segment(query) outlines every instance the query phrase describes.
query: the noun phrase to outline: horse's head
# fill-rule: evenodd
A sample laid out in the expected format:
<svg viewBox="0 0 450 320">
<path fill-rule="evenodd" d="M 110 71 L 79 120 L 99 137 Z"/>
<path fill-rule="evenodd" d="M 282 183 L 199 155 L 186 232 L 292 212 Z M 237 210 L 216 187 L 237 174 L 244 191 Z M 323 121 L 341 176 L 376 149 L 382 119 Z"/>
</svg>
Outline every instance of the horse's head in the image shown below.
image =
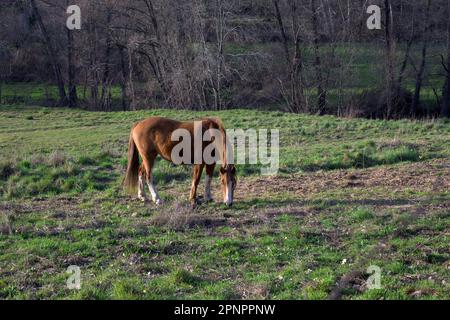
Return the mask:
<svg viewBox="0 0 450 320">
<path fill-rule="evenodd" d="M 235 191 L 236 183 L 236 169 L 234 165 L 229 164 L 225 166 L 221 166 L 220 171 L 221 186 L 223 195 L 223 199 L 225 204 L 230 207 L 233 203 L 234 189 Z"/>
</svg>

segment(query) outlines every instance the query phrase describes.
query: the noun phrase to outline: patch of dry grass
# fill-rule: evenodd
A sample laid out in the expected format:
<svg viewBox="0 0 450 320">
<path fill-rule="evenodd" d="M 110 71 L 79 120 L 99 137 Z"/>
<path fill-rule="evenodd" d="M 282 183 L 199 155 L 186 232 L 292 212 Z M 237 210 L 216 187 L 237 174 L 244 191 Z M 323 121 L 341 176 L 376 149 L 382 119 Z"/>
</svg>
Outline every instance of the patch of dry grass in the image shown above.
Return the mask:
<svg viewBox="0 0 450 320">
<path fill-rule="evenodd" d="M 154 226 L 166 228 L 177 231 L 195 228 L 211 228 L 227 224 L 227 220 L 222 217 L 196 213 L 191 207 L 177 203 L 161 207 L 157 214 L 151 218 L 151 222 Z"/>
</svg>

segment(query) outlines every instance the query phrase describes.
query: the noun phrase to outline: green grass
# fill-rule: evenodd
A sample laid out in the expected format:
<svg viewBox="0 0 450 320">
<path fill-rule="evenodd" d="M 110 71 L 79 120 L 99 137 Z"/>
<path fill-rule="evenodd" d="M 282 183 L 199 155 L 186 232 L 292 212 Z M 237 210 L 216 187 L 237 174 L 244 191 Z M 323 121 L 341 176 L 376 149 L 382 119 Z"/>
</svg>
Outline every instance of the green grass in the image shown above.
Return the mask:
<svg viewBox="0 0 450 320">
<path fill-rule="evenodd" d="M 234 109 L 222 112 L 180 112 L 176 110 L 159 110 L 107 113 L 8 105 L 0 108 L 0 299 L 325 299 L 334 293 L 341 299 L 449 299 L 448 250 L 450 221 L 449 202 L 450 123 L 444 120 L 424 121 L 392 121 L 348 119 Z M 259 176 L 259 165 L 238 167 L 238 186 L 235 205 L 230 209 L 217 202 L 190 210 L 188 202 L 191 169 L 175 166 L 160 160 L 155 167 L 155 179 L 165 204 L 161 207 L 141 203 L 123 192 L 120 185 L 126 163 L 127 144 L 131 125 L 136 121 L 153 115 L 161 115 L 179 119 L 193 119 L 208 115 L 220 116 L 228 128 L 263 128 L 280 130 L 280 173 L 275 177 Z M 369 265 L 378 265 L 382 270 L 382 290 L 368 290 L 364 285 Z M 71 264 L 81 267 L 82 290 L 67 290 L 67 269 Z M 216 178 L 213 193 L 216 199 L 221 199 Z M 347 284 L 343 279 L 354 272 L 359 272 Z"/>
<path fill-rule="evenodd" d="M 59 97 L 58 88 L 55 84 L 32 83 L 32 82 L 27 83 L 10 83 L 2 84 L 2 101 L 8 103 L 38 104 L 50 103 L 58 101 Z M 115 102 L 119 101 L 121 97 L 121 90 L 119 86 L 113 86 L 111 90 L 112 99 Z M 78 86 L 78 97 L 82 99 L 86 98 L 86 99 L 90 98 L 90 93 L 88 89 L 85 93 L 83 88 Z M 99 87 L 99 94 L 100 96 L 103 88 Z M 66 86 L 66 92 L 69 90 Z M 31 118 L 27 120 L 33 120 Z"/>
</svg>

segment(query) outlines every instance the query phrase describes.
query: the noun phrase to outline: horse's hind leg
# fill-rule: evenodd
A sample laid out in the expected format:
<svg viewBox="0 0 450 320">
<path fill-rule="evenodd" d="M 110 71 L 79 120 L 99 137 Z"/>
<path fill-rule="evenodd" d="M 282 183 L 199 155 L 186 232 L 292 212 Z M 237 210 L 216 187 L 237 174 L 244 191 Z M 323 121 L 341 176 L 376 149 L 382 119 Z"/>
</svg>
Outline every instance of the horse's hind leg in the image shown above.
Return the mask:
<svg viewBox="0 0 450 320">
<path fill-rule="evenodd" d="M 154 165 L 157 154 L 152 154 L 147 157 L 143 157 L 143 164 L 145 168 L 146 174 L 146 182 L 148 187 L 151 194 L 152 200 L 156 205 L 162 204 L 162 201 L 159 196 L 154 185 L 153 180 L 152 173 L 152 169 Z"/>
<path fill-rule="evenodd" d="M 142 164 L 139 170 L 138 190 L 138 199 L 145 202 L 146 200 L 146 196 L 144 186 L 144 176 L 146 175 L 145 172 L 145 166 Z"/>
</svg>

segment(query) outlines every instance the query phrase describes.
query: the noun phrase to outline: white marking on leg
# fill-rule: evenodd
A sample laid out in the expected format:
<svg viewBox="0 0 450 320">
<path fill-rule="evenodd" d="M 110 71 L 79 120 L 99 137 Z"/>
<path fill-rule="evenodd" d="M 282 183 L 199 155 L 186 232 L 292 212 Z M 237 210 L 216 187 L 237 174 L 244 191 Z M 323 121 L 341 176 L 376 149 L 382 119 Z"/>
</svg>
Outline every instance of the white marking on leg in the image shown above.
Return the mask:
<svg viewBox="0 0 450 320">
<path fill-rule="evenodd" d="M 147 180 L 147 184 L 150 191 L 152 197 L 152 201 L 158 205 L 162 203 L 162 202 L 159 196 L 153 183 L 152 178 L 151 180 Z"/>
<path fill-rule="evenodd" d="M 141 175 L 139 176 L 138 185 L 138 199 L 145 201 L 145 193 L 143 180 Z"/>
<path fill-rule="evenodd" d="M 224 200 L 223 200 L 225 204 L 227 203 L 228 195 L 228 185 L 225 190 L 225 193 Z"/>
<path fill-rule="evenodd" d="M 232 197 L 232 182 L 230 182 L 232 181 L 228 182 L 226 190 L 226 205 L 231 205 L 233 200 Z"/>
<path fill-rule="evenodd" d="M 206 175 L 205 178 L 205 200 L 208 201 L 212 200 L 211 189 L 211 183 L 212 177 L 208 175 Z"/>
</svg>

